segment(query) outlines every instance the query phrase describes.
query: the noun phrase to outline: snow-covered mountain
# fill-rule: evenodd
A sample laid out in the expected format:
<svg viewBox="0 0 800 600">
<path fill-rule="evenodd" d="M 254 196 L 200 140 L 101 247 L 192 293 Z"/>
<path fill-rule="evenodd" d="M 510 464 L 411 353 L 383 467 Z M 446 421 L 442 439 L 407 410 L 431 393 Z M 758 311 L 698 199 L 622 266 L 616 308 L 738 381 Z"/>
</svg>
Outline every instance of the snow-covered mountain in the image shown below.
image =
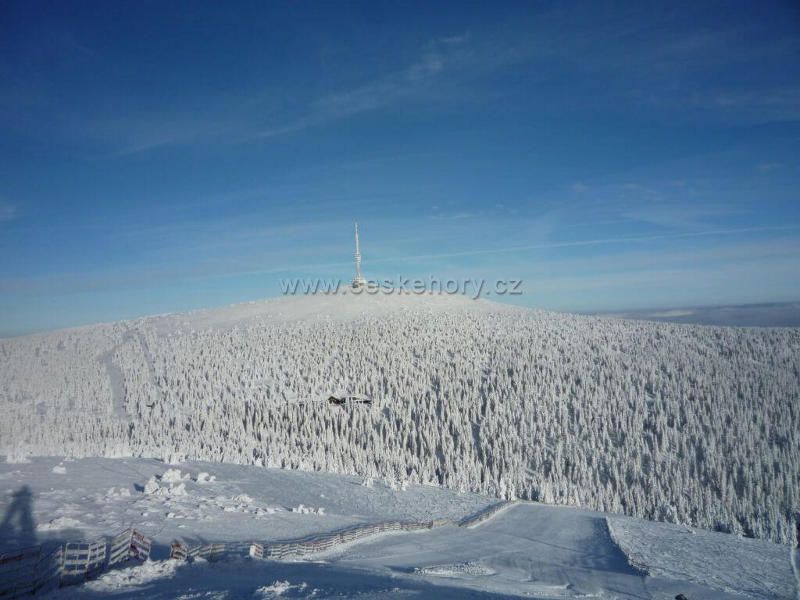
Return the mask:
<svg viewBox="0 0 800 600">
<path fill-rule="evenodd" d="M 357 474 L 393 482 L 435 482 L 454 489 L 574 505 L 790 542 L 792 538 L 791 510 L 800 504 L 800 330 L 716 328 L 547 313 L 452 296 L 342 295 L 271 300 L 206 311 L 144 318 L 0 341 L 0 444 L 14 459 L 26 454 L 89 456 L 135 455 L 254 464 Z M 328 404 L 330 395 L 369 397 L 372 404 Z"/>
</svg>

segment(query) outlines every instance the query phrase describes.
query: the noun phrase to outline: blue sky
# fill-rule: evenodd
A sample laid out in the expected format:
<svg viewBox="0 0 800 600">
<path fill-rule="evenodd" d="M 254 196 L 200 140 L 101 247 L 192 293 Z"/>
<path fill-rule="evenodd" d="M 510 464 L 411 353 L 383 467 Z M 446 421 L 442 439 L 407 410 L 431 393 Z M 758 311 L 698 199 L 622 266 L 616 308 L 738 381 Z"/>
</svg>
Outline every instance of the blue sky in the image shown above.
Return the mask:
<svg viewBox="0 0 800 600">
<path fill-rule="evenodd" d="M 49 3 L 4 1 L 0 14 L 0 335 L 278 296 L 281 277 L 352 277 L 352 220 L 361 222 L 365 275 L 372 276 L 523 278 L 525 295 L 514 302 L 545 308 L 582 311 L 800 300 L 800 10 L 795 2 L 523 3 L 135 2 Z"/>
</svg>

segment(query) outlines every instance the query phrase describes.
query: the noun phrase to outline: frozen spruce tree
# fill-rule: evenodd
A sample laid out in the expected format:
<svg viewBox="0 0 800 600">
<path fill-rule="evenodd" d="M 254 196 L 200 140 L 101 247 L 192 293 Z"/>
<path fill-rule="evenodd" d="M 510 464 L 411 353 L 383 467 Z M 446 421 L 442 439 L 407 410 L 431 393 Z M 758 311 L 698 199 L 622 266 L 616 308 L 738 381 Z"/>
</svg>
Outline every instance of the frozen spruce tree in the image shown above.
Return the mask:
<svg viewBox="0 0 800 600">
<path fill-rule="evenodd" d="M 149 318 L 0 341 L 0 439 L 6 448 L 23 448 L 26 454 L 166 457 L 170 461 L 193 459 L 356 474 L 389 484 L 428 483 L 504 497 L 577 505 L 790 543 L 794 538 L 793 510 L 800 502 L 800 332 L 796 329 L 736 329 L 639 322 L 549 313 L 443 296 L 347 295 L 269 301 L 217 310 Z M 349 399 L 339 405 L 328 401 L 331 396 Z"/>
</svg>

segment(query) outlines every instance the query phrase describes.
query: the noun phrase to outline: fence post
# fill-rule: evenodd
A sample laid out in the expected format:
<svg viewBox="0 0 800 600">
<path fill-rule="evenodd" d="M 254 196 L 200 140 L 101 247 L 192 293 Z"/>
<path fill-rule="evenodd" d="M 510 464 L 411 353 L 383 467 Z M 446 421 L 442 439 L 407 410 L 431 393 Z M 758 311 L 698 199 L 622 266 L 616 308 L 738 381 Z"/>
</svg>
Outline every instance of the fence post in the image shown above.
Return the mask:
<svg viewBox="0 0 800 600">
<path fill-rule="evenodd" d="M 98 540 L 88 543 L 86 565 L 86 570 L 84 576 L 87 579 L 96 574 L 105 570 L 107 551 L 107 545 L 105 541 Z"/>
<path fill-rule="evenodd" d="M 131 534 L 130 553 L 130 557 L 133 558 L 144 561 L 148 560 L 152 545 L 151 540 L 135 529 L 133 529 Z"/>
<path fill-rule="evenodd" d="M 250 544 L 249 552 L 249 556 L 253 558 L 263 559 L 264 553 L 264 549 L 263 545 L 259 543 L 254 542 Z"/>
<path fill-rule="evenodd" d="M 132 529 L 129 528 L 124 530 L 113 537 L 109 546 L 108 567 L 112 566 L 130 559 L 130 550 L 132 534 Z"/>
<path fill-rule="evenodd" d="M 180 541 L 176 540 L 171 543 L 170 559 L 185 561 L 187 560 L 188 553 L 188 549 L 186 545 Z"/>
</svg>

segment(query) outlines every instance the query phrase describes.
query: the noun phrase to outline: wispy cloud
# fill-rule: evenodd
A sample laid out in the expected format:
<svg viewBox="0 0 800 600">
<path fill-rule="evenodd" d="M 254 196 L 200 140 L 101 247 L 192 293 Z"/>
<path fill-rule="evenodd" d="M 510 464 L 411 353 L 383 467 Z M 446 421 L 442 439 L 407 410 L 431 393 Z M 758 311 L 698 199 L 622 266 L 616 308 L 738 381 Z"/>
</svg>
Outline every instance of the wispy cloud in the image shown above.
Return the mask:
<svg viewBox="0 0 800 600">
<path fill-rule="evenodd" d="M 686 105 L 717 111 L 722 114 L 734 116 L 740 115 L 745 116 L 749 115 L 753 117 L 761 116 L 763 120 L 795 120 L 800 119 L 800 87 L 789 87 L 781 85 L 755 91 L 750 90 L 744 91 L 732 89 L 713 89 L 702 92 L 695 92 L 685 96 Z"/>
<path fill-rule="evenodd" d="M 484 22 L 475 33 L 444 34 L 398 56 L 384 57 L 380 70 L 372 60 L 357 74 L 334 65 L 324 77 L 309 78 L 329 82 L 325 88 L 304 85 L 290 78 L 287 83 L 272 82 L 256 75 L 222 93 L 203 86 L 146 107 L 137 100 L 119 100 L 113 90 L 95 89 L 89 97 L 65 104 L 51 92 L 46 63 L 16 56 L 14 62 L 28 66 L 10 86 L 0 86 L 0 103 L 14 115 L 6 125 L 23 129 L 27 135 L 36 130 L 59 134 L 68 143 L 89 142 L 100 156 L 123 156 L 161 148 L 201 143 L 226 144 L 276 138 L 375 111 L 459 102 L 520 92 L 487 76 L 516 68 L 516 79 L 536 88 L 531 107 L 532 114 L 562 113 L 569 108 L 613 109 L 625 106 L 668 112 L 675 119 L 691 118 L 698 110 L 707 118 L 746 122 L 799 118 L 800 90 L 786 74 L 765 73 L 760 65 L 790 64 L 792 56 L 798 56 L 798 43 L 781 34 L 767 40 L 758 26 L 686 27 L 684 22 L 669 26 L 673 15 L 644 10 L 634 5 L 610 12 L 602 3 L 591 6 L 544 8 L 514 22 Z M 69 54 L 82 57 L 82 71 L 109 69 L 103 58 L 75 36 L 66 36 L 66 42 L 29 54 L 53 57 Z M 568 90 L 552 83 L 566 78 L 575 83 Z M 44 40 L 35 40 L 36 45 L 47 46 Z"/>
<path fill-rule="evenodd" d="M 709 222 L 718 222 L 722 218 L 745 214 L 745 210 L 723 205 L 713 205 L 709 204 L 697 205 L 673 202 L 661 204 L 635 207 L 624 211 L 621 215 L 628 219 L 664 228 L 679 229 L 696 229 L 702 227 L 707 227 Z"/>
<path fill-rule="evenodd" d="M 269 138 L 319 125 L 331 121 L 392 106 L 400 102 L 412 102 L 437 98 L 432 88 L 443 73 L 460 62 L 462 49 L 469 39 L 467 35 L 462 35 L 435 40 L 427 44 L 416 61 L 404 68 L 366 81 L 357 86 L 332 92 L 312 100 L 303 114 L 285 124 L 265 128 L 252 134 L 252 138 Z"/>
<path fill-rule="evenodd" d="M 16 207 L 0 199 L 0 222 L 6 222 L 14 220 L 17 216 L 17 212 Z"/>
<path fill-rule="evenodd" d="M 545 73 L 556 64 L 562 72 L 573 72 L 577 86 L 585 86 L 592 92 L 584 94 L 551 95 L 557 109 L 590 103 L 592 107 L 623 106 L 667 113 L 677 122 L 700 119 L 747 124 L 800 118 L 800 89 L 791 75 L 800 57 L 800 44 L 794 32 L 767 30 L 763 21 L 721 20 L 712 27 L 701 25 L 708 16 L 702 6 L 677 13 L 634 3 L 610 7 L 604 3 L 594 3 L 590 11 L 581 3 L 554 10 L 529 23 L 531 40 L 550 40 L 549 46 L 535 48 L 536 41 L 528 41 L 520 55 Z M 693 14 L 699 18 L 695 26 L 687 26 L 685 19 Z"/>
<path fill-rule="evenodd" d="M 87 117 L 79 115 L 67 121 L 66 129 L 77 138 L 88 135 L 96 141 L 105 141 L 114 145 L 108 156 L 125 156 L 164 147 L 206 142 L 230 144 L 273 138 L 375 110 L 393 107 L 401 103 L 438 102 L 464 97 L 443 93 L 438 87 L 445 74 L 465 67 L 469 38 L 467 34 L 436 39 L 425 44 L 407 65 L 382 74 L 367 76 L 358 83 L 310 96 L 301 90 L 291 94 L 268 87 L 235 91 L 228 94 L 193 98 L 191 106 L 159 113 L 124 113 Z"/>
<path fill-rule="evenodd" d="M 123 156 L 135 154 L 167 146 L 186 144 L 206 139 L 211 139 L 225 135 L 228 125 L 216 117 L 199 118 L 195 116 L 174 118 L 164 117 L 148 118 L 144 117 L 128 118 L 113 118 L 94 122 L 91 128 L 98 138 L 113 138 L 123 143 L 110 152 L 110 156 Z"/>
<path fill-rule="evenodd" d="M 540 243 L 439 253 L 424 254 L 394 257 L 390 258 L 386 257 L 370 260 L 373 263 L 412 261 L 427 259 L 464 257 L 497 254 L 514 253 L 524 251 L 591 246 L 635 244 L 664 240 L 675 240 L 689 238 L 713 237 L 772 232 L 800 230 L 800 226 L 780 226 L 778 227 L 757 227 L 718 229 L 654 235 L 619 236 L 613 237 L 563 241 L 544 242 Z"/>
</svg>

